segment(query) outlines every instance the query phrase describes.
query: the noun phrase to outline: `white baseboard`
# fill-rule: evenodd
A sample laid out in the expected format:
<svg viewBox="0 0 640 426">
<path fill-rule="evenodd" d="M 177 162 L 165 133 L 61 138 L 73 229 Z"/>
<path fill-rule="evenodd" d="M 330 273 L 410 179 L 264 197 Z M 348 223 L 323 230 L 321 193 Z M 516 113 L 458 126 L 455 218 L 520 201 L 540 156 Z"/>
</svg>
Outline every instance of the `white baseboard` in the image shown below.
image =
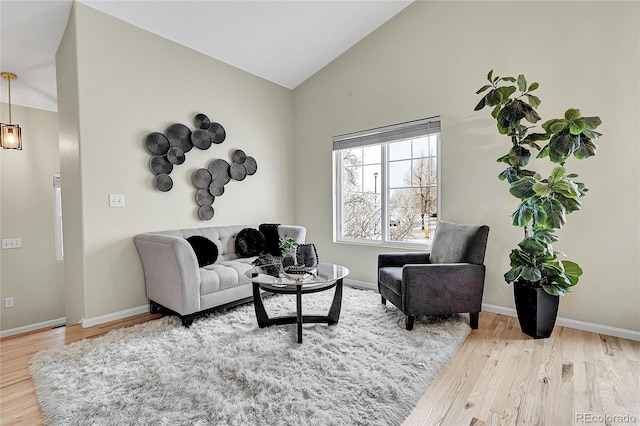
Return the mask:
<svg viewBox="0 0 640 426">
<path fill-rule="evenodd" d="M 557 325 L 580 330 L 638 341 L 640 341 L 640 331 L 637 331 L 609 326 L 592 323 L 560 317 L 557 317 L 556 322 Z M 517 313 L 515 309 L 511 308 L 482 303 L 482 311 L 491 312 L 513 317 L 517 317 Z M 354 280 L 345 278 L 344 283 L 349 286 L 377 291 L 377 285 L 369 282 Z"/>
<path fill-rule="evenodd" d="M 0 331 L 0 338 L 23 333 L 40 329 L 47 328 L 51 328 L 63 326 L 66 324 L 66 317 L 61 317 L 63 318 L 59 318 L 38 323 L 32 324 L 11 329 L 2 331 Z"/>
<path fill-rule="evenodd" d="M 593 323 L 570 319 L 562 317 L 557 317 L 556 324 L 560 326 L 606 335 L 623 338 L 631 340 L 640 341 L 640 332 L 632 330 L 597 324 Z M 508 316 L 516 317 L 517 313 L 514 308 L 510 308 L 488 304 L 482 304 L 482 310 L 484 311 L 496 313 Z"/>
<path fill-rule="evenodd" d="M 356 288 L 371 290 L 373 290 L 377 291 L 378 289 L 377 285 L 368 282 L 355 280 L 346 278 L 343 281 L 345 285 Z"/>
<path fill-rule="evenodd" d="M 83 328 L 91 327 L 97 325 L 121 319 L 140 314 L 149 312 L 149 304 L 140 306 L 116 312 L 108 314 L 90 318 L 82 318 L 80 322 Z"/>
</svg>

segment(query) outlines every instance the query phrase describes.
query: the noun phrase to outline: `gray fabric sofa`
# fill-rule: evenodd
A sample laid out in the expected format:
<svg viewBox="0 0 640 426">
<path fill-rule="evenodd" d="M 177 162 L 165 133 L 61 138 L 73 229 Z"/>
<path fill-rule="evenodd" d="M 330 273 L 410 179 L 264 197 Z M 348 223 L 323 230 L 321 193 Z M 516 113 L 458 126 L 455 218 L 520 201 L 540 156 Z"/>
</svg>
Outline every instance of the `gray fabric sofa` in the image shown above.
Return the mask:
<svg viewBox="0 0 640 426">
<path fill-rule="evenodd" d="M 238 233 L 245 228 L 259 228 L 255 226 L 237 225 L 151 232 L 136 235 L 133 240 L 140 256 L 144 272 L 147 297 L 150 301 L 151 312 L 155 312 L 158 308 L 163 308 L 179 316 L 184 326 L 190 326 L 196 316 L 217 309 L 252 300 L 252 284 L 242 275 L 250 268 L 256 257 L 239 257 L 235 248 L 235 240 Z M 211 265 L 200 267 L 194 251 L 186 239 L 196 235 L 205 237 L 215 243 L 218 249 L 218 259 Z M 306 228 L 292 225 L 280 225 L 277 230 L 281 238 L 292 238 L 303 244 L 306 237 Z"/>
</svg>

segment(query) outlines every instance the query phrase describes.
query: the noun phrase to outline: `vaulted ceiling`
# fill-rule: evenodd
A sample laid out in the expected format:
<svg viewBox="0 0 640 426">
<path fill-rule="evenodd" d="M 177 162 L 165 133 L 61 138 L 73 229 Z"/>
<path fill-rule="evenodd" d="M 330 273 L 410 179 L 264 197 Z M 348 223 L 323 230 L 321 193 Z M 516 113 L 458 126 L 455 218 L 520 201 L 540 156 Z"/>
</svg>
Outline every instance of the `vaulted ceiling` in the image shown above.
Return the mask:
<svg viewBox="0 0 640 426">
<path fill-rule="evenodd" d="M 414 0 L 364 1 L 282 1 L 270 0 L 248 1 L 146 1 L 76 0 L 91 7 L 278 84 L 293 89 L 410 4 Z M 12 82 L 12 104 L 57 111 L 57 100 L 55 69 L 55 55 L 68 20 L 72 0 L 19 1 L 14 0 L 0 0 L 0 67 L 3 72 L 14 72 L 19 80 Z M 7 102 L 6 83 L 1 81 L 1 101 Z"/>
</svg>

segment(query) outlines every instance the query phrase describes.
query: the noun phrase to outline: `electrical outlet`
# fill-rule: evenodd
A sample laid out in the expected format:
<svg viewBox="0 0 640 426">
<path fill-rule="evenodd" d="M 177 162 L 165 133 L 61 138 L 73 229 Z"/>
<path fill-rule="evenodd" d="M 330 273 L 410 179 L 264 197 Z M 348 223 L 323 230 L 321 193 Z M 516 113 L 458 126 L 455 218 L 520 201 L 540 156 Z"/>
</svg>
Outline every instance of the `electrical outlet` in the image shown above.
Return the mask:
<svg viewBox="0 0 640 426">
<path fill-rule="evenodd" d="M 10 308 L 14 307 L 14 298 L 12 297 L 7 297 L 9 298 L 5 298 L 5 308 Z"/>
<path fill-rule="evenodd" d="M 12 249 L 21 248 L 21 238 L 15 238 L 11 239 L 2 239 L 2 249 Z"/>
<path fill-rule="evenodd" d="M 123 207 L 125 206 L 124 195 L 122 194 L 110 194 L 109 197 L 109 207 Z"/>
</svg>

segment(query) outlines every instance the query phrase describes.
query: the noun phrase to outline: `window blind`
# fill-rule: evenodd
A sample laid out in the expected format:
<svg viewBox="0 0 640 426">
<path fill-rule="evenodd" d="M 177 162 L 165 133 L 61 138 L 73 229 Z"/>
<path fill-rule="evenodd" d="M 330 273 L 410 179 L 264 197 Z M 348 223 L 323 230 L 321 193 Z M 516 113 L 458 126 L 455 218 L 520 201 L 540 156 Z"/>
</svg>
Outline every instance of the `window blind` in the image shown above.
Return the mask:
<svg viewBox="0 0 640 426">
<path fill-rule="evenodd" d="M 371 145 L 400 140 L 412 139 L 440 132 L 440 117 L 432 117 L 378 128 L 341 135 L 333 137 L 333 149 L 334 151 Z"/>
</svg>

